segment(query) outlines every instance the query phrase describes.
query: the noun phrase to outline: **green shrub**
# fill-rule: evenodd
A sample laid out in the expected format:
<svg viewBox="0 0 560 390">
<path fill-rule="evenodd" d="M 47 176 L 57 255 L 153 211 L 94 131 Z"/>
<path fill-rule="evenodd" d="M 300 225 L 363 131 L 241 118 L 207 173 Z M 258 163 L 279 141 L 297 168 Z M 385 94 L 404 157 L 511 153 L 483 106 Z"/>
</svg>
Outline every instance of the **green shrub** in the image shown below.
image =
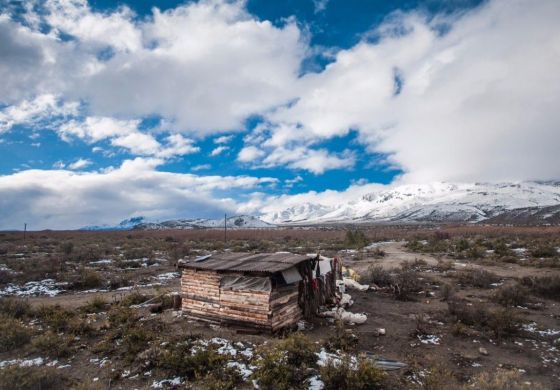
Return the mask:
<svg viewBox="0 0 560 390">
<path fill-rule="evenodd" d="M 308 340 L 305 336 L 296 333 L 285 339 L 277 342 L 261 346 L 257 352 L 261 358 L 256 363 L 256 369 L 253 374 L 253 378 L 257 380 L 259 387 L 266 390 L 271 389 L 279 390 L 290 389 L 301 389 L 306 388 L 305 383 L 309 370 L 317 366 L 317 357 L 315 353 L 317 350 L 317 346 Z"/>
<path fill-rule="evenodd" d="M 175 375 L 181 376 L 189 379 L 202 378 L 212 372 L 218 371 L 224 368 L 228 359 L 228 357 L 218 354 L 214 346 L 209 346 L 202 348 L 195 348 L 194 352 L 191 343 L 180 343 L 172 345 L 159 356 L 157 366 L 162 369 L 171 371 Z"/>
<path fill-rule="evenodd" d="M 351 248 L 360 249 L 367 245 L 368 241 L 363 231 L 359 230 L 349 230 L 346 232 L 345 243 L 349 248 Z"/>
<path fill-rule="evenodd" d="M 383 389 L 386 378 L 386 374 L 376 366 L 370 359 L 359 357 L 354 361 L 349 355 L 344 355 L 340 361 L 329 360 L 325 366 L 320 369 L 321 380 L 323 381 L 325 390 L 370 390 Z"/>
<path fill-rule="evenodd" d="M 559 255 L 559 254 L 555 247 L 551 245 L 541 245 L 531 250 L 530 251 L 531 256 L 538 258 L 546 258 L 555 257 Z"/>
<path fill-rule="evenodd" d="M 10 317 L 0 316 L 0 352 L 10 351 L 21 347 L 29 342 L 31 338 L 31 331 L 27 328 L 18 320 Z"/>
</svg>

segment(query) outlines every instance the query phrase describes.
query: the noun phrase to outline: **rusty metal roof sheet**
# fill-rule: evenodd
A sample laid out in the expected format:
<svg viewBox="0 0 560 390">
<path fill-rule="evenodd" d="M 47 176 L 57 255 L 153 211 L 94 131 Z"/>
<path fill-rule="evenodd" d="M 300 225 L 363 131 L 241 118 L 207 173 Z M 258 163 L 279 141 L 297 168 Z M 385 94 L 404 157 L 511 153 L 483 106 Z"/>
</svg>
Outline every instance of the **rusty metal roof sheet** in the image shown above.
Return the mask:
<svg viewBox="0 0 560 390">
<path fill-rule="evenodd" d="M 205 260 L 199 261 L 192 260 L 187 262 L 186 261 L 179 263 L 180 267 L 194 269 L 220 271 L 255 272 L 273 273 L 282 271 L 290 268 L 302 262 L 310 259 L 310 257 L 286 252 L 278 252 L 276 253 L 262 253 L 258 254 L 246 253 L 230 253 L 214 254 Z"/>
</svg>

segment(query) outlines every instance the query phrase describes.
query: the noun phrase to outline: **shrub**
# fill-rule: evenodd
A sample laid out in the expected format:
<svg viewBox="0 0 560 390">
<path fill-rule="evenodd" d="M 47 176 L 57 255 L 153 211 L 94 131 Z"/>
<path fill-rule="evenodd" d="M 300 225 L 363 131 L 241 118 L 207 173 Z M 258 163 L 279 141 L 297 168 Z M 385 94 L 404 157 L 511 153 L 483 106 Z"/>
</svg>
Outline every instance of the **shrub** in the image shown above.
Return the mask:
<svg viewBox="0 0 560 390">
<path fill-rule="evenodd" d="M 4 316 L 0 316 L 0 352 L 10 351 L 21 347 L 29 342 L 31 338 L 31 331 L 27 328 L 18 320 Z"/>
<path fill-rule="evenodd" d="M 497 275 L 481 268 L 474 269 L 468 269 L 459 271 L 455 274 L 460 284 L 481 288 L 490 288 L 492 284 L 497 283 L 500 279 Z"/>
<path fill-rule="evenodd" d="M 164 351 L 158 358 L 157 366 L 163 369 L 170 370 L 174 375 L 178 375 L 189 379 L 200 378 L 204 377 L 212 372 L 218 371 L 224 368 L 228 359 L 227 357 L 217 353 L 215 347 L 209 347 L 193 349 L 190 343 L 173 344 L 169 349 Z"/>
<path fill-rule="evenodd" d="M 40 307 L 37 311 L 37 317 L 41 320 L 55 332 L 60 332 L 68 330 L 70 322 L 70 320 L 74 317 L 74 313 L 70 311 L 64 309 L 58 305 L 52 306 L 44 306 Z"/>
<path fill-rule="evenodd" d="M 103 311 L 107 309 L 109 305 L 107 301 L 101 296 L 96 296 L 91 299 L 91 300 L 87 302 L 87 304 L 81 307 L 81 311 L 88 313 L 98 313 Z"/>
<path fill-rule="evenodd" d="M 442 390 L 455 389 L 459 388 L 458 382 L 455 377 L 451 371 L 442 366 L 436 366 L 429 370 L 428 374 L 423 381 L 423 388 L 427 390 Z"/>
<path fill-rule="evenodd" d="M 412 299 L 412 294 L 419 292 L 422 288 L 422 284 L 415 271 L 409 270 L 402 270 L 395 275 L 394 280 L 393 290 L 396 298 L 403 301 Z"/>
<path fill-rule="evenodd" d="M 521 321 L 517 315 L 512 310 L 507 308 L 503 308 L 490 312 L 489 318 L 487 322 L 489 328 L 493 331 L 494 335 L 499 342 L 504 338 L 510 336 L 515 336 L 519 332 L 521 325 Z"/>
<path fill-rule="evenodd" d="M 0 298 L 0 313 L 11 317 L 20 319 L 26 316 L 31 315 L 32 311 L 31 307 L 28 301 L 23 299 L 15 298 Z"/>
<path fill-rule="evenodd" d="M 531 292 L 546 298 L 560 300 L 560 275 L 552 275 L 554 276 L 532 277 L 525 277 L 521 280 L 521 284 L 529 288 Z"/>
<path fill-rule="evenodd" d="M 316 345 L 312 343 L 304 336 L 300 334 L 294 334 L 289 337 L 278 342 L 262 346 L 258 350 L 261 359 L 256 362 L 256 369 L 252 377 L 257 380 L 259 387 L 263 389 L 301 389 L 306 388 L 305 383 L 309 368 L 315 368 L 317 357 L 315 353 L 317 349 Z"/>
<path fill-rule="evenodd" d="M 359 340 L 357 336 L 352 333 L 350 329 L 346 329 L 344 323 L 341 321 L 337 320 L 335 324 L 335 334 L 332 338 L 327 341 L 326 346 L 328 350 L 333 351 L 341 350 L 347 352 L 351 351 L 355 349 L 357 345 Z"/>
<path fill-rule="evenodd" d="M 102 286 L 103 284 L 102 278 L 98 272 L 93 270 L 82 269 L 79 273 L 77 279 L 73 282 L 72 287 L 78 290 L 83 290 L 94 289 Z"/>
<path fill-rule="evenodd" d="M 492 298 L 496 302 L 504 306 L 513 306 L 511 307 L 521 306 L 527 303 L 527 299 L 528 291 L 525 287 L 515 284 L 517 285 L 509 285 L 501 286 L 494 294 Z"/>
<path fill-rule="evenodd" d="M 120 301 L 120 305 L 128 307 L 130 306 L 137 305 L 141 304 L 152 298 L 152 296 L 146 295 L 136 290 L 128 294 Z"/>
<path fill-rule="evenodd" d="M 137 354 L 147 349 L 149 341 L 150 341 L 155 337 L 152 333 L 142 328 L 136 327 L 131 327 L 124 330 L 123 339 L 123 345 L 127 359 L 130 361 L 134 360 Z"/>
<path fill-rule="evenodd" d="M 51 390 L 56 390 L 66 388 L 70 381 L 61 371 L 53 367 L 26 367 L 12 366 L 2 370 L 0 377 L 0 390 L 27 390 L 32 389 Z"/>
<path fill-rule="evenodd" d="M 554 246 L 550 245 L 541 245 L 531 250 L 530 251 L 531 256 L 538 258 L 548 258 L 558 256 L 558 252 Z"/>
<path fill-rule="evenodd" d="M 70 351 L 69 346 L 68 340 L 62 337 L 51 331 L 45 333 L 32 340 L 32 344 L 35 349 L 39 351 L 42 355 L 46 355 L 53 358 L 59 358 L 68 356 Z"/>
<path fill-rule="evenodd" d="M 370 284 L 374 284 L 380 287 L 385 287 L 389 286 L 393 284 L 393 277 L 391 273 L 380 266 L 372 266 L 368 268 L 368 269 L 363 281 Z"/>
<path fill-rule="evenodd" d="M 346 245 L 351 248 L 361 249 L 362 248 L 368 244 L 368 241 L 363 231 L 359 230 L 349 230 L 346 232 L 345 243 Z"/>
<path fill-rule="evenodd" d="M 485 307 L 480 304 L 475 304 L 469 305 L 466 301 L 455 299 L 448 301 L 448 310 L 451 315 L 455 318 L 455 321 L 460 322 L 467 325 L 476 326 L 484 326 L 488 323 L 489 314 Z"/>
<path fill-rule="evenodd" d="M 323 381 L 325 390 L 372 390 L 384 388 L 384 382 L 386 378 L 386 374 L 376 366 L 370 359 L 359 357 L 354 361 L 350 356 L 345 355 L 338 361 L 329 360 L 325 366 L 320 369 L 321 380 Z"/>
<path fill-rule="evenodd" d="M 441 299 L 441 300 L 446 301 L 450 300 L 454 295 L 455 291 L 454 287 L 451 284 L 445 283 L 441 285 L 440 293 Z"/>
<path fill-rule="evenodd" d="M 469 388 L 473 388 L 481 390 L 501 390 L 505 389 L 510 390 L 538 390 L 543 388 L 539 385 L 534 383 L 528 383 L 523 380 L 518 372 L 514 371 L 508 371 L 500 369 L 491 373 L 485 372 L 475 377 L 470 386 L 465 386 L 465 389 Z"/>
</svg>

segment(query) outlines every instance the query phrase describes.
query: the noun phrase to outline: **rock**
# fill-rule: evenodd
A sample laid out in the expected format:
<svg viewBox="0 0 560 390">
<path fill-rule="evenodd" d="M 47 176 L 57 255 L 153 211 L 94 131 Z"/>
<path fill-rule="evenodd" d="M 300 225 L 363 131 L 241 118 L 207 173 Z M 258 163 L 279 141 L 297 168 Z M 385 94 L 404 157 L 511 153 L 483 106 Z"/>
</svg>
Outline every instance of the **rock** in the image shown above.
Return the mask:
<svg viewBox="0 0 560 390">
<path fill-rule="evenodd" d="M 486 348 L 482 347 L 480 347 L 479 350 L 479 352 L 481 355 L 488 356 L 489 354 Z"/>
<path fill-rule="evenodd" d="M 386 333 L 386 332 L 385 328 L 381 328 L 377 329 L 378 334 L 381 335 L 385 335 Z"/>
</svg>

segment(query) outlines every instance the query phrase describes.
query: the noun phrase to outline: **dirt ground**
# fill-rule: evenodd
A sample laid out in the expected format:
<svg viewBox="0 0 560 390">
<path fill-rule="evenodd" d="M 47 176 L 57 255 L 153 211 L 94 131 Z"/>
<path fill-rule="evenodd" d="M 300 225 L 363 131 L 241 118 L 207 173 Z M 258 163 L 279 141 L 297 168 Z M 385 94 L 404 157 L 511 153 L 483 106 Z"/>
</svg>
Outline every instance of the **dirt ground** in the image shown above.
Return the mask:
<svg viewBox="0 0 560 390">
<path fill-rule="evenodd" d="M 523 321 L 524 330 L 515 335 L 498 340 L 489 331 L 473 326 L 457 333 L 457 320 L 450 314 L 449 303 L 442 295 L 443 285 L 452 286 L 454 299 L 460 300 L 470 306 L 483 304 L 497 310 L 499 306 L 491 301 L 495 291 L 501 287 L 516 283 L 523 277 L 540 277 L 560 274 L 560 268 L 540 267 L 517 263 L 462 259 L 447 255 L 415 252 L 407 249 L 406 241 L 379 242 L 374 246 L 383 252 L 384 256 L 373 256 L 369 252 L 346 250 L 328 252 L 343 258 L 344 265 L 356 271 L 365 280 L 371 267 L 377 266 L 389 272 L 398 272 L 403 263 L 419 264 L 412 269 L 424 287 L 407 300 L 397 300 L 391 288 L 383 287 L 366 291 L 348 290 L 354 302 L 347 310 L 366 314 L 368 318 L 364 325 L 348 325 L 347 330 L 359 338 L 356 353 L 369 352 L 382 357 L 406 363 L 409 367 L 390 374 L 406 378 L 406 388 L 426 388 L 424 379 L 436 367 L 448 371 L 463 384 L 481 373 L 505 369 L 518 372 L 525 383 L 537 383 L 547 389 L 560 389 L 560 304 L 558 300 L 532 296 L 530 300 L 533 304 L 511 308 Z M 127 295 L 140 292 L 148 296 L 180 291 L 178 277 L 157 286 L 141 287 L 118 291 L 71 291 L 53 297 L 43 296 L 28 297 L 28 302 L 37 309 L 45 305 L 59 305 L 63 308 L 75 311 L 97 298 L 110 302 L 121 302 Z M 151 313 L 146 309 L 139 309 L 146 320 L 163 322 L 170 328 L 166 331 L 177 335 L 200 334 L 207 338 L 219 337 L 232 341 L 260 345 L 280 335 L 238 333 L 233 329 L 194 322 L 171 310 L 165 310 L 161 313 Z M 103 363 L 104 356 L 91 352 L 91 347 L 86 341 L 68 361 L 60 360 L 59 365 L 72 364 L 74 375 L 111 384 L 111 370 L 125 372 L 130 369 L 111 358 L 107 364 Z M 316 317 L 303 332 L 312 340 L 322 344 L 335 338 L 336 329 L 332 320 Z M 497 275 L 499 281 L 487 289 L 458 283 L 457 273 L 464 270 L 484 270 Z M 158 274 L 176 271 L 174 262 L 164 256 L 159 265 L 135 270 L 118 271 L 111 268 L 105 269 L 103 275 L 108 277 L 114 272 L 131 272 L 137 280 L 151 280 Z M 152 388 L 154 378 L 139 371 L 137 375 L 134 380 L 113 382 L 110 388 Z M 0 362 L 25 357 L 17 350 L 0 354 Z M 106 322 L 105 312 L 88 316 L 99 327 Z M 25 358 L 36 356 L 27 350 Z M 384 335 L 380 335 L 380 329 L 384 329 Z"/>
</svg>

